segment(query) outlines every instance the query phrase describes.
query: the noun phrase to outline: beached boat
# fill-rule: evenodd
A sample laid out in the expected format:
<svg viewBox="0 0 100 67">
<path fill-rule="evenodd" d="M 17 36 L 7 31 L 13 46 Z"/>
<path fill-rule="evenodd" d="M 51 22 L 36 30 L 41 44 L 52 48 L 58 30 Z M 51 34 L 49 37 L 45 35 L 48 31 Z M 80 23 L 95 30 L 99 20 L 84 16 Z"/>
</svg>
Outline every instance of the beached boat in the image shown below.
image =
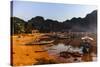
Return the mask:
<svg viewBox="0 0 100 67">
<path fill-rule="evenodd" d="M 41 45 L 50 44 L 54 42 L 54 40 L 50 40 L 52 41 L 45 41 L 35 42 L 29 43 L 26 45 Z"/>
<path fill-rule="evenodd" d="M 40 50 L 42 51 L 37 50 L 36 52 L 35 50 L 35 53 L 42 52 L 46 52 L 48 50 Z"/>
<path fill-rule="evenodd" d="M 56 50 L 58 49 L 50 48 L 48 49 L 51 50 Z"/>
<path fill-rule="evenodd" d="M 69 39 L 71 37 L 66 37 L 62 36 L 64 37 L 60 36 L 58 37 L 61 39 Z"/>
</svg>

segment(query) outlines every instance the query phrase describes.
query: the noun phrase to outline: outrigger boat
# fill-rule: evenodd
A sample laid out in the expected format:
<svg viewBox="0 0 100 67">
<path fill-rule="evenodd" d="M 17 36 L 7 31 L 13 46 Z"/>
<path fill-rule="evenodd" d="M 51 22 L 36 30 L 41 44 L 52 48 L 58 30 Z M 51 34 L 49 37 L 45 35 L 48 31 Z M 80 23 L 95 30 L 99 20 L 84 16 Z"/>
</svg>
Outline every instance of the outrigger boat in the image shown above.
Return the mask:
<svg viewBox="0 0 100 67">
<path fill-rule="evenodd" d="M 62 36 L 64 37 L 60 36 L 58 37 L 61 39 L 69 39 L 71 37 L 66 37 Z"/>
<path fill-rule="evenodd" d="M 41 45 L 50 44 L 54 42 L 54 40 L 50 40 L 52 41 L 45 41 L 35 42 L 29 43 L 26 45 Z"/>
</svg>

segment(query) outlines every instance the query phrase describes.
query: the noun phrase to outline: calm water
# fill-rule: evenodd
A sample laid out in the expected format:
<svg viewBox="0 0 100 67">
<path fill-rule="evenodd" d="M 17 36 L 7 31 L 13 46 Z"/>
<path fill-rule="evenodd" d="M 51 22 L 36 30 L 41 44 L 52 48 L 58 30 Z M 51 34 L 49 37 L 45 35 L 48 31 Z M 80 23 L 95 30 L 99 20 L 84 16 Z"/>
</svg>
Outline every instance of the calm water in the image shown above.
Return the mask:
<svg viewBox="0 0 100 67">
<path fill-rule="evenodd" d="M 62 43 L 57 44 L 59 45 L 54 45 L 50 47 L 47 47 L 47 49 L 49 53 L 58 54 L 61 52 L 65 51 L 72 52 L 77 52 L 82 53 L 82 49 L 77 47 L 74 47 L 70 45 L 66 45 Z"/>
<path fill-rule="evenodd" d="M 48 47 L 46 45 L 46 48 L 45 48 L 49 54 L 49 55 L 56 56 L 56 59 L 58 59 L 58 61 L 65 62 L 82 62 L 81 57 L 79 57 L 78 56 L 77 61 L 73 61 L 77 58 L 72 57 L 65 59 L 67 58 L 63 58 L 59 56 L 59 53 L 64 51 L 73 52 L 77 52 L 81 54 L 82 54 L 82 48 L 74 47 L 70 45 L 66 45 L 63 43 L 58 43 L 57 45 L 53 45 Z M 92 53 L 93 59 L 93 61 L 96 61 L 96 57 L 94 53 Z"/>
</svg>

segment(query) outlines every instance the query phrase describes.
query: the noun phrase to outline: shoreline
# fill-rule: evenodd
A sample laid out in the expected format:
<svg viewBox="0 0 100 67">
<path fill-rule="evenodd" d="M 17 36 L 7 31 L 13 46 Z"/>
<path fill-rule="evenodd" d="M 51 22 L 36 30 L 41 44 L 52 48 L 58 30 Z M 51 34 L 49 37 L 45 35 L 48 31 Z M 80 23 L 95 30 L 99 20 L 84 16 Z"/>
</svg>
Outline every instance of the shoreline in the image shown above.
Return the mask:
<svg viewBox="0 0 100 67">
<path fill-rule="evenodd" d="M 17 66 L 32 65 L 34 64 L 38 61 L 35 59 L 40 59 L 38 58 L 42 59 L 40 58 L 48 59 L 57 60 L 55 59 L 56 57 L 57 56 L 53 56 L 49 55 L 47 51 L 44 51 L 44 47 L 43 45 L 25 45 L 25 44 L 33 41 L 37 41 L 41 40 L 41 36 L 46 34 L 44 33 L 37 33 L 33 34 L 24 34 L 23 36 L 21 35 L 17 35 L 11 36 L 12 40 L 12 49 L 11 47 L 12 51 L 12 55 L 11 59 L 13 59 L 12 62 L 13 66 Z M 75 44 L 74 45 L 76 44 L 76 46 L 79 46 L 77 44 L 80 42 L 79 39 L 75 39 L 72 43 L 71 41 L 71 45 Z M 96 45 L 95 41 L 97 40 L 94 41 L 93 43 L 92 41 L 93 45 Z M 34 52 L 36 51 L 42 51 L 44 52 Z M 46 45 L 44 46 L 49 46 L 50 45 Z M 50 34 L 51 36 L 51 33 L 47 33 Z M 93 49 L 96 50 L 96 48 Z M 68 63 L 70 63 L 69 61 Z M 19 37 L 20 36 L 22 37 Z"/>
</svg>

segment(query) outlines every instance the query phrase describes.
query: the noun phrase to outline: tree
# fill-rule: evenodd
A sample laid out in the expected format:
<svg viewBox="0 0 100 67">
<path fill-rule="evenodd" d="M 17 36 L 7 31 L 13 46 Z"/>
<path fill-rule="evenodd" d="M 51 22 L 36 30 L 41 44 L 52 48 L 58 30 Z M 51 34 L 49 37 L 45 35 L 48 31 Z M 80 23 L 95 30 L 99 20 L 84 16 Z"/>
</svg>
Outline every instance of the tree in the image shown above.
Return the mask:
<svg viewBox="0 0 100 67">
<path fill-rule="evenodd" d="M 25 31 L 25 26 L 24 28 L 25 24 L 25 21 L 19 18 L 15 17 L 11 17 L 11 34 L 18 34 L 26 32 Z"/>
</svg>

